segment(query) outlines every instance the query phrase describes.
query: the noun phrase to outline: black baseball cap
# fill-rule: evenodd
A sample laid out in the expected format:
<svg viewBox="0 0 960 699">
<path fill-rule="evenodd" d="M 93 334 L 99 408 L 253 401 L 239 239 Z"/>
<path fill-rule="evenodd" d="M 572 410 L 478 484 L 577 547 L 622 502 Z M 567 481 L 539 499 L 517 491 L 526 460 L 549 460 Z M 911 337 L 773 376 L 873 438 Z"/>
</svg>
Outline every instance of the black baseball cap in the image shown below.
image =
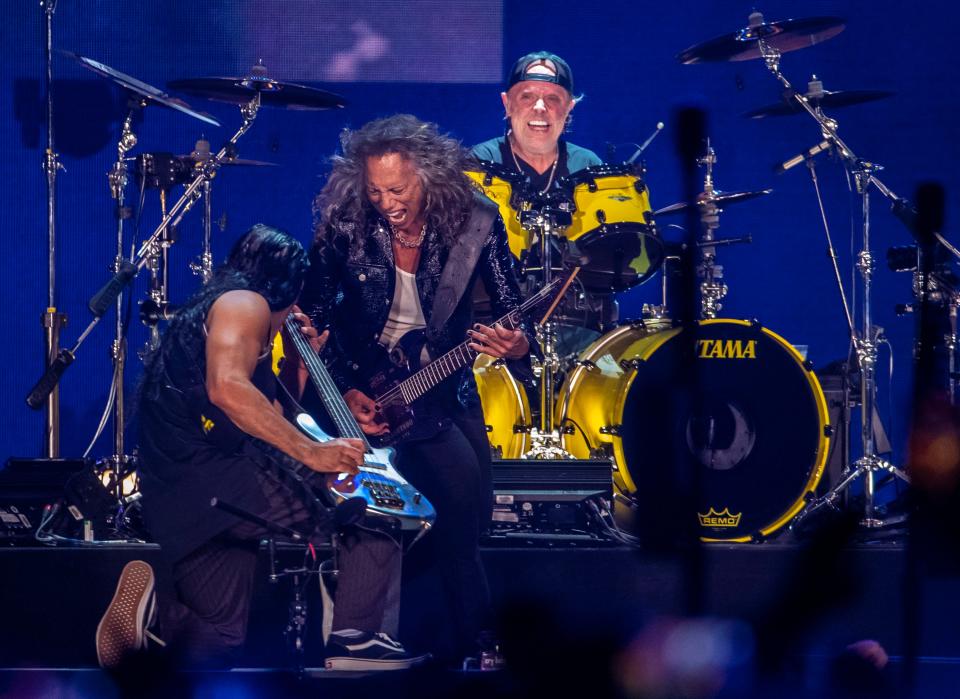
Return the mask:
<svg viewBox="0 0 960 699">
<path fill-rule="evenodd" d="M 506 89 L 508 90 L 517 83 L 526 80 L 533 80 L 554 83 L 564 88 L 573 96 L 573 81 L 572 72 L 568 64 L 561 58 L 555 54 L 543 51 L 526 54 L 514 63 L 508 76 Z"/>
</svg>

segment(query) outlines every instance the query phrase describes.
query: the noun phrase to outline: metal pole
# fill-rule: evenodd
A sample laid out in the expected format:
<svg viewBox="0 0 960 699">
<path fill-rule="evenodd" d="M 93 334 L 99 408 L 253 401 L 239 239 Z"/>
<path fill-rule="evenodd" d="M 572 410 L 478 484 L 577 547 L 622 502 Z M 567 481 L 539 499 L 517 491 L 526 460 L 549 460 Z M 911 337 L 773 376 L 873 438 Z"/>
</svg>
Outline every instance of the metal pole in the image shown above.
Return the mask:
<svg viewBox="0 0 960 699">
<path fill-rule="evenodd" d="M 41 7 L 44 13 L 46 114 L 47 118 L 47 140 L 43 164 L 47 185 L 48 267 L 48 289 L 46 309 L 41 318 L 45 339 L 45 365 L 48 369 L 59 352 L 59 331 L 67 320 L 65 314 L 58 313 L 56 306 L 56 179 L 58 170 L 62 168 L 55 149 L 53 106 L 52 29 L 57 0 L 41 0 Z M 46 404 L 45 425 L 45 454 L 47 458 L 60 458 L 60 427 L 59 388 L 55 386 Z"/>
</svg>

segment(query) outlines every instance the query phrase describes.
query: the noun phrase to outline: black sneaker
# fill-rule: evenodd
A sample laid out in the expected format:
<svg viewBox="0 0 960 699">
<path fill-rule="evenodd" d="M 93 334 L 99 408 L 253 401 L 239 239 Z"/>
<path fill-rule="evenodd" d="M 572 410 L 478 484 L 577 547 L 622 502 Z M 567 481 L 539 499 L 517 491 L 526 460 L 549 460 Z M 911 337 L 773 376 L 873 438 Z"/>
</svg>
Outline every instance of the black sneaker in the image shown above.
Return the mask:
<svg viewBox="0 0 960 699">
<path fill-rule="evenodd" d="M 385 633 L 371 633 L 348 629 L 331 633 L 327 643 L 327 655 L 324 666 L 329 670 L 354 671 L 375 671 L 408 669 L 427 660 L 429 655 L 410 655 L 403 646 Z"/>
<path fill-rule="evenodd" d="M 128 562 L 121 573 L 114 596 L 97 627 L 96 636 L 96 648 L 99 666 L 105 669 L 115 669 L 133 655 L 147 648 L 147 642 L 150 637 L 161 645 L 164 644 L 147 630 L 156 615 L 155 577 L 152 567 L 144 561 L 137 560 Z"/>
</svg>

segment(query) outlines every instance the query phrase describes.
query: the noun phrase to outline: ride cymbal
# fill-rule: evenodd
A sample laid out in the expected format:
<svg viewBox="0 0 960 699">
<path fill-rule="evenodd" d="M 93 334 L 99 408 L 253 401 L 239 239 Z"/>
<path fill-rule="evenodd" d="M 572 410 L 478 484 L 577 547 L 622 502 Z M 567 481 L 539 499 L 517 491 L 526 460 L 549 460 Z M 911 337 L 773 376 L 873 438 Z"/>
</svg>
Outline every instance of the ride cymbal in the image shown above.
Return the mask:
<svg viewBox="0 0 960 699">
<path fill-rule="evenodd" d="M 125 89 L 151 102 L 180 112 L 214 126 L 220 126 L 219 122 L 207 115 L 194 110 L 184 101 L 173 97 L 150 85 L 110 67 L 96 60 L 68 51 L 58 50 L 59 53 L 75 61 L 85 68 L 116 83 Z"/>
<path fill-rule="evenodd" d="M 339 95 L 320 89 L 298 84 L 276 80 L 269 77 L 265 67 L 261 64 L 253 67 L 249 76 L 243 77 L 217 77 L 191 78 L 172 81 L 166 84 L 170 89 L 212 100 L 241 105 L 248 103 L 259 92 L 261 105 L 297 110 L 320 110 L 345 107 L 347 101 Z"/>
<path fill-rule="evenodd" d="M 684 64 L 721 61 L 744 61 L 763 57 L 760 47 L 761 39 L 769 47 L 784 53 L 808 47 L 825 41 L 839 34 L 845 27 L 845 19 L 827 16 L 785 20 L 767 23 L 758 11 L 750 15 L 748 26 L 737 31 L 696 44 L 677 55 L 677 60 Z"/>
<path fill-rule="evenodd" d="M 773 189 L 763 189 L 765 190 L 730 192 L 714 192 L 712 196 L 701 194 L 697 202 L 697 206 L 705 206 L 711 202 L 715 205 L 721 207 L 727 204 L 745 201 L 772 193 Z M 678 202 L 657 210 L 653 212 L 655 216 L 678 213 L 686 211 L 690 205 L 689 202 Z"/>
</svg>

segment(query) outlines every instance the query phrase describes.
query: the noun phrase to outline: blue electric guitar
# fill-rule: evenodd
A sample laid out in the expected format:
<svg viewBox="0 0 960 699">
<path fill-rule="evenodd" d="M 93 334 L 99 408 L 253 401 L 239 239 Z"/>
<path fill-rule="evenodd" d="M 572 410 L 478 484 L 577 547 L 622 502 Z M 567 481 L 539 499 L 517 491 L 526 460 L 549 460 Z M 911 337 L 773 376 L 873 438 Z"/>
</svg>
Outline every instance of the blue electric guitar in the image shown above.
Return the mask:
<svg viewBox="0 0 960 699">
<path fill-rule="evenodd" d="M 328 492 L 336 503 L 352 498 L 362 498 L 367 502 L 367 513 L 396 519 L 403 530 L 421 530 L 431 527 L 437 515 L 431 503 L 401 476 L 394 466 L 395 453 L 393 448 L 375 448 L 370 444 L 322 362 L 302 333 L 299 325 L 291 315 L 284 322 L 296 350 L 307 368 L 311 381 L 342 438 L 354 438 L 362 441 L 365 451 L 363 464 L 357 475 L 331 474 L 326 479 Z M 295 420 L 299 428 L 314 440 L 323 442 L 334 439 L 323 431 L 308 413 L 300 413 Z"/>
</svg>

